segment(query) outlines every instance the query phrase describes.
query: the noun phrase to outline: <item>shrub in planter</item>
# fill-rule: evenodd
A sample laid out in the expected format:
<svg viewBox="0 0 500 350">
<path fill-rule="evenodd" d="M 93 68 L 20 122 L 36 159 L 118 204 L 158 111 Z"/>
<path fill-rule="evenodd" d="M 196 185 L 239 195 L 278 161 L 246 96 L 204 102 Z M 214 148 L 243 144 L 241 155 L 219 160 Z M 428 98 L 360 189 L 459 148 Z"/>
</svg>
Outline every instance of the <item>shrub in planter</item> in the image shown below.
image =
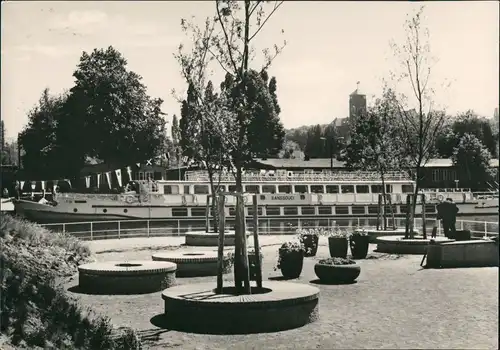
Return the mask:
<svg viewBox="0 0 500 350">
<path fill-rule="evenodd" d="M 304 249 L 302 245 L 298 242 L 285 242 L 279 249 L 278 254 L 279 252 L 278 262 L 275 270 L 279 268 L 281 270 L 283 277 L 291 279 L 299 277 L 302 271 L 303 265 L 304 253 Z"/>
<path fill-rule="evenodd" d="M 348 247 L 349 233 L 344 229 L 336 227 L 331 229 L 327 232 L 329 247 L 330 256 L 334 257 L 347 258 Z"/>
<path fill-rule="evenodd" d="M 317 276 L 322 282 L 331 283 L 350 283 L 354 282 L 360 273 L 360 266 L 356 264 L 354 260 L 347 258 L 330 258 L 326 259 L 323 259 L 316 263 L 314 269 Z"/>
<path fill-rule="evenodd" d="M 369 246 L 369 240 L 370 238 L 367 232 L 363 229 L 356 229 L 351 236 L 349 241 L 350 245 L 351 253 L 353 259 L 364 259 L 367 257 Z"/>
<path fill-rule="evenodd" d="M 311 257 L 316 255 L 318 247 L 319 239 L 320 234 L 322 233 L 322 229 L 318 228 L 304 228 L 300 229 L 297 229 L 296 233 L 297 232 L 300 243 L 304 246 L 304 257 Z"/>
</svg>

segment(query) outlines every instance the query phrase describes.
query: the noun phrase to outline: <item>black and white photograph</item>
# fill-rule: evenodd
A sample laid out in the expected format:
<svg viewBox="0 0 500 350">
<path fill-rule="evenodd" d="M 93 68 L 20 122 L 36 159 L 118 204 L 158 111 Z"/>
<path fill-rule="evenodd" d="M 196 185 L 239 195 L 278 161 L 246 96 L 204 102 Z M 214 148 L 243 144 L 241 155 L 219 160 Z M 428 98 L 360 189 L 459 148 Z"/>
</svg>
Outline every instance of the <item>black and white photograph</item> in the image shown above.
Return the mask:
<svg viewBox="0 0 500 350">
<path fill-rule="evenodd" d="M 158 350 L 271 349 L 499 349 L 499 119 L 500 7 L 497 1 L 258 1 L 253 0 L 155 1 L 8 1 L 1 1 L 0 349 Z"/>
</svg>

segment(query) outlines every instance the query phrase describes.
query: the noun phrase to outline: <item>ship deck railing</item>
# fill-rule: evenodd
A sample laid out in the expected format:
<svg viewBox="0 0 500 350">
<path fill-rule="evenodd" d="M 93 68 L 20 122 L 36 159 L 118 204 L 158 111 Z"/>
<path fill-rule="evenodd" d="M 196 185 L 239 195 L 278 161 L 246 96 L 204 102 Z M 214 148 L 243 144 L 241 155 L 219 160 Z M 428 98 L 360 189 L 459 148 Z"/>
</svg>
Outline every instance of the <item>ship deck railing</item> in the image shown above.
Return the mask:
<svg viewBox="0 0 500 350">
<path fill-rule="evenodd" d="M 282 174 L 276 173 L 249 173 L 247 172 L 242 175 L 243 182 L 283 182 L 306 181 L 316 182 L 335 181 L 381 181 L 381 177 L 379 173 L 375 172 L 347 172 L 299 173 Z M 206 182 L 210 181 L 207 171 L 195 171 L 191 172 L 186 172 L 185 181 Z M 385 181 L 412 181 L 407 173 L 403 172 L 389 172 L 383 176 Z M 222 173 L 224 174 L 214 173 L 214 181 L 229 182 L 235 182 L 235 177 L 229 173 Z"/>
<path fill-rule="evenodd" d="M 52 231 L 68 233 L 83 240 L 118 239 L 140 237 L 153 237 L 184 236 L 187 231 L 200 231 L 205 232 L 206 219 L 202 217 L 188 218 L 190 223 L 186 225 L 186 220 L 172 219 L 136 220 L 105 221 L 59 223 L 43 224 L 42 226 Z M 336 227 L 344 227 L 352 230 L 357 227 L 375 228 L 377 218 L 336 218 L 328 217 L 318 217 L 313 219 L 293 218 L 279 218 L 280 225 L 276 225 L 276 219 L 259 218 L 259 235 L 294 235 L 298 228 L 309 227 L 327 228 Z M 478 238 L 499 236 L 499 222 L 467 220 L 457 220 L 456 227 L 460 230 L 467 229 L 471 231 L 472 236 Z M 437 226 L 438 235 L 444 235 L 440 221 L 435 218 L 426 218 L 426 225 L 429 236 L 433 226 Z M 405 218 L 396 218 L 394 223 L 391 218 L 387 218 L 388 228 L 394 225 L 399 228 L 405 228 Z M 422 227 L 422 218 L 415 218 L 415 228 L 420 231 Z M 251 217 L 247 217 L 247 230 L 251 232 L 253 228 L 253 222 Z M 234 229 L 234 221 L 228 220 L 226 225 L 230 229 Z"/>
</svg>

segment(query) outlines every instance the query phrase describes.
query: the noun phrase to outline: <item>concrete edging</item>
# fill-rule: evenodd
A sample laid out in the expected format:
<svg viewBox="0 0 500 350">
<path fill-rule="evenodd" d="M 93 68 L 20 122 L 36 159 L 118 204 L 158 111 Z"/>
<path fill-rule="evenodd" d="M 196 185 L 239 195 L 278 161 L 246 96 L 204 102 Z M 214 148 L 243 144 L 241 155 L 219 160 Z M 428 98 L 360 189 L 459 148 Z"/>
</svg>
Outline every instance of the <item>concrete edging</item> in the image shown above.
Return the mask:
<svg viewBox="0 0 500 350">
<path fill-rule="evenodd" d="M 140 261 L 121 261 L 85 264 L 78 267 L 79 273 L 79 288 L 86 292 L 94 294 L 139 294 L 157 292 L 175 285 L 175 279 L 177 267 L 175 263 L 168 262 Z M 123 266 L 126 264 L 134 266 Z"/>
<path fill-rule="evenodd" d="M 222 334 L 243 334 L 279 331 L 300 327 L 315 321 L 319 318 L 319 289 L 310 285 L 288 282 L 264 281 L 263 293 L 247 295 L 222 294 L 215 294 L 215 283 L 205 283 L 182 285 L 165 290 L 162 295 L 167 323 L 174 329 L 201 333 Z"/>
</svg>

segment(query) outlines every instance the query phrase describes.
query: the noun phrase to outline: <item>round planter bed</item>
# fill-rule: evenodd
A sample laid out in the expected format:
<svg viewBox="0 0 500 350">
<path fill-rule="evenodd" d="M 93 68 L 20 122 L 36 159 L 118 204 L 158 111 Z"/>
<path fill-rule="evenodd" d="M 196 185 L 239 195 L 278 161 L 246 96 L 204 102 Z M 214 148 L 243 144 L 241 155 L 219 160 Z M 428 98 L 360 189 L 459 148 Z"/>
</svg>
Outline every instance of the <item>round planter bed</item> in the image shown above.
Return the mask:
<svg viewBox="0 0 500 350">
<path fill-rule="evenodd" d="M 318 307 L 319 289 L 309 285 L 279 281 L 265 281 L 262 290 L 252 286 L 252 295 L 236 295 L 233 287 L 225 286 L 222 294 L 215 294 L 216 284 L 212 282 L 206 283 L 180 285 L 166 290 L 161 294 L 164 301 L 165 319 L 168 328 L 188 332 L 220 334 L 242 334 L 272 332 L 296 328 L 315 321 L 319 318 Z"/>
<path fill-rule="evenodd" d="M 203 231 L 193 231 L 185 233 L 185 245 L 190 246 L 205 246 L 218 247 L 218 242 L 219 234 L 211 232 L 208 233 Z M 224 237 L 224 246 L 235 246 L 235 234 L 234 230 L 230 230 L 225 232 Z M 247 237 L 251 235 L 247 232 Z"/>
<path fill-rule="evenodd" d="M 82 291 L 95 294 L 138 294 L 158 292 L 174 285 L 177 266 L 175 263 L 167 262 L 145 261 L 117 261 L 115 262 L 95 263 L 85 264 L 78 267 L 79 273 L 79 287 Z"/>
<path fill-rule="evenodd" d="M 398 235 L 405 235 L 405 229 L 403 228 L 399 228 L 395 230 L 390 229 L 386 230 L 376 230 L 375 228 L 371 228 L 369 229 L 365 229 L 366 232 L 370 238 L 370 240 L 369 238 L 370 243 L 377 243 L 379 237 L 393 236 Z M 415 235 L 419 235 L 417 231 L 415 231 Z"/>
<path fill-rule="evenodd" d="M 175 251 L 171 251 L 169 252 L 162 252 L 152 255 L 152 261 L 163 261 L 175 263 L 177 266 L 177 271 L 176 276 L 179 277 L 217 276 L 218 253 L 214 251 L 183 252 Z M 229 272 L 230 268 L 227 264 L 229 261 L 229 257 L 225 256 L 224 259 L 226 263 L 225 273 Z"/>
<path fill-rule="evenodd" d="M 317 277 L 319 278 L 321 282 L 328 283 L 336 283 L 340 284 L 353 283 L 357 279 L 359 275 L 361 270 L 360 266 L 355 263 L 352 260 L 344 259 L 333 258 L 333 260 L 339 260 L 350 261 L 350 264 L 335 264 L 323 263 L 324 260 L 320 260 L 319 262 L 315 264 L 314 269 Z"/>
<path fill-rule="evenodd" d="M 426 253 L 428 245 L 431 239 L 430 238 L 426 239 L 417 236 L 413 239 L 404 239 L 404 236 L 389 236 L 385 237 L 379 237 L 377 241 L 377 252 L 393 254 L 411 254 L 422 255 Z M 444 237 L 438 237 L 434 239 L 437 243 L 452 242 L 455 241 Z"/>
</svg>

